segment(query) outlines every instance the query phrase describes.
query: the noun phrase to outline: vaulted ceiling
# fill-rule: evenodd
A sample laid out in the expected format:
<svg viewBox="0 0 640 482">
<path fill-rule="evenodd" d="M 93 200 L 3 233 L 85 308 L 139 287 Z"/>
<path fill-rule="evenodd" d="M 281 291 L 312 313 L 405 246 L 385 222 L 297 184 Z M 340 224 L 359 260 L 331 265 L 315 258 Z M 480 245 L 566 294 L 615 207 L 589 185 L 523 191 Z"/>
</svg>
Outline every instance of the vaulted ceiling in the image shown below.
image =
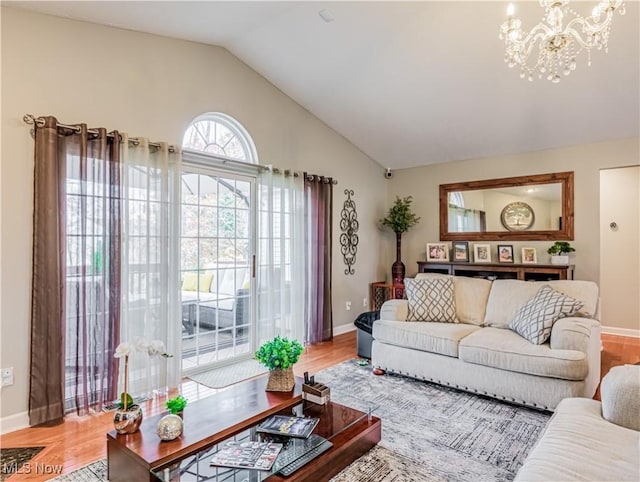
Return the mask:
<svg viewBox="0 0 640 482">
<path fill-rule="evenodd" d="M 507 2 L 154 2 L 45 2 L 2 2 L 8 4 L 55 15 L 225 47 L 283 91 L 382 165 L 395 169 L 463 159 L 486 157 L 621 138 L 638 136 L 640 112 L 639 40 L 640 12 L 638 1 L 627 1 L 627 15 L 616 14 L 607 52 L 593 52 L 591 68 L 586 65 L 586 55 L 582 53 L 577 70 L 556 85 L 544 79 L 528 82 L 503 62 L 504 48 L 497 31 L 505 16 Z M 526 29 L 540 21 L 543 12 L 537 2 L 517 2 L 516 10 Z M 596 2 L 575 2 L 574 8 L 586 15 Z M 318 13 L 331 17 L 328 23 Z"/>
</svg>

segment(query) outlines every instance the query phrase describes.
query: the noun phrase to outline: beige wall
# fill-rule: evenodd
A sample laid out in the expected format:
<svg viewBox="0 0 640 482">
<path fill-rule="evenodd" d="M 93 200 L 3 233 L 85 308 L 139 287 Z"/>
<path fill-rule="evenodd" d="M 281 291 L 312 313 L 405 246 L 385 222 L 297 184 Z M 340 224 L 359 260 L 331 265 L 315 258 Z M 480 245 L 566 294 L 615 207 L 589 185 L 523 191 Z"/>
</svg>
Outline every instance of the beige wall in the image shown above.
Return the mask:
<svg viewBox="0 0 640 482">
<path fill-rule="evenodd" d="M 1 367 L 15 366 L 15 385 L 2 388 L 2 417 L 27 411 L 30 303 L 33 141 L 22 119 L 23 114 L 54 115 L 63 123 L 85 122 L 90 126 L 102 126 L 157 140 L 179 143 L 186 127 L 196 115 L 209 111 L 224 112 L 239 120 L 253 137 L 261 163 L 333 176 L 340 182 L 334 190 L 333 299 L 335 327 L 346 327 L 361 310 L 363 297 L 368 297 L 368 284 L 382 275 L 385 266 L 379 260 L 381 234 L 376 225 L 386 208 L 386 191 L 389 185 L 380 166 L 226 50 L 220 48 L 36 14 L 16 9 L 2 8 L 2 127 L 1 248 L 2 269 L 1 278 Z M 339 216 L 346 188 L 353 189 L 360 223 L 358 257 L 354 275 L 345 276 L 339 243 Z M 347 299 L 353 302 L 352 311 L 344 310 Z"/>
<path fill-rule="evenodd" d="M 575 279 L 593 280 L 599 283 L 600 269 L 600 246 L 599 203 L 600 169 L 619 166 L 639 165 L 639 138 L 629 138 L 620 140 L 492 158 L 466 160 L 397 171 L 392 180 L 388 204 L 398 195 L 402 196 L 413 195 L 415 212 L 422 217 L 419 224 L 403 236 L 403 260 L 407 266 L 407 275 L 413 276 L 417 271 L 416 261 L 425 259 L 425 243 L 439 241 L 439 185 L 445 183 L 471 181 L 495 178 L 565 171 L 575 171 L 575 240 L 571 242 L 576 249 L 571 261 L 576 265 Z M 515 252 L 517 256 L 523 246 L 537 247 L 538 263 L 544 263 L 550 260 L 546 251 L 552 242 L 513 242 Z M 498 242 L 492 242 L 493 258 Z M 611 319 L 611 326 L 616 326 L 616 321 Z M 389 252 L 393 248 L 387 247 L 385 253 Z M 387 263 L 392 258 L 387 255 Z"/>
</svg>

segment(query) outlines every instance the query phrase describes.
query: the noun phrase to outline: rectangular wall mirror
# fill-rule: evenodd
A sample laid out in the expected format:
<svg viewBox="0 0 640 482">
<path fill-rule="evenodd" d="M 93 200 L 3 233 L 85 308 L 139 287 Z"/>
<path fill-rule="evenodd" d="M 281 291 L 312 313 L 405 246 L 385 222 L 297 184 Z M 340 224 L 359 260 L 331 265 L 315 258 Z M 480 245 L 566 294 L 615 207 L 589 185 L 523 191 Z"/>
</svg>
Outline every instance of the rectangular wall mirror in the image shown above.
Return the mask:
<svg viewBox="0 0 640 482">
<path fill-rule="evenodd" d="M 440 239 L 444 241 L 451 240 L 523 240 L 574 240 L 574 229 L 573 172 L 544 174 L 448 184 L 440 185 Z"/>
</svg>

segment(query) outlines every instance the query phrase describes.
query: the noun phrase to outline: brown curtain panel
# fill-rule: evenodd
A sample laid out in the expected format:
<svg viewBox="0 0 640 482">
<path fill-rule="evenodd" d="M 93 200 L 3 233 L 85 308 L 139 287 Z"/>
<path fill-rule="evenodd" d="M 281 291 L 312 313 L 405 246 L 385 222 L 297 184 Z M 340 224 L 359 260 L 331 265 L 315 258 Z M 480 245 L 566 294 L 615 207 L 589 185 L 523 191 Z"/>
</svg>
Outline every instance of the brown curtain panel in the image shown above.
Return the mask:
<svg viewBox="0 0 640 482">
<path fill-rule="evenodd" d="M 70 128 L 60 127 L 54 117 L 44 117 L 44 124 L 35 126 L 32 307 L 31 312 L 31 349 L 29 415 L 31 425 L 61 423 L 66 409 L 73 407 L 85 412 L 90 405 L 115 398 L 117 385 L 117 365 L 113 355 L 118 342 L 119 320 L 120 236 L 119 139 L 118 133 L 108 137 L 105 128 L 90 132 L 84 124 Z"/>
<path fill-rule="evenodd" d="M 318 176 L 312 176 L 304 173 L 306 231 L 307 235 L 308 259 L 307 288 L 309 295 L 307 312 L 306 343 L 315 343 L 331 340 L 333 336 L 332 326 L 331 281 L 332 272 L 331 268 L 332 260 L 332 218 L 333 186 L 332 179 Z"/>
</svg>

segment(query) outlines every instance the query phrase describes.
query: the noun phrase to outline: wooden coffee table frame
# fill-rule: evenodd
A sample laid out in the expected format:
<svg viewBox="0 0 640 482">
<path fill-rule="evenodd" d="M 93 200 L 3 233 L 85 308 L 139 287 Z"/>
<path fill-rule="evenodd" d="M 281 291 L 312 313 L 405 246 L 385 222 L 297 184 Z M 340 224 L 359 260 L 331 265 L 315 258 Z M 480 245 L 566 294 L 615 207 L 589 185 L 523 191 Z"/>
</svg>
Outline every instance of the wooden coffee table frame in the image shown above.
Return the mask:
<svg viewBox="0 0 640 482">
<path fill-rule="evenodd" d="M 299 381 L 292 392 L 265 392 L 267 376 L 262 376 L 233 386 L 228 389 L 190 404 L 186 407 L 184 415 L 184 430 L 182 436 L 172 442 L 161 442 L 156 433 L 157 422 L 164 415 L 158 415 L 144 420 L 139 431 L 128 435 L 119 435 L 114 431 L 107 433 L 108 477 L 109 482 L 151 481 L 158 482 L 151 471 L 175 464 L 249 428 L 271 415 L 294 407 L 302 402 Z M 349 427 L 331 439 L 334 447 L 288 477 L 273 475 L 266 480 L 272 481 L 308 480 L 313 482 L 329 479 L 378 443 L 381 437 L 381 420 L 376 417 L 364 417 L 360 421 Z"/>
</svg>

